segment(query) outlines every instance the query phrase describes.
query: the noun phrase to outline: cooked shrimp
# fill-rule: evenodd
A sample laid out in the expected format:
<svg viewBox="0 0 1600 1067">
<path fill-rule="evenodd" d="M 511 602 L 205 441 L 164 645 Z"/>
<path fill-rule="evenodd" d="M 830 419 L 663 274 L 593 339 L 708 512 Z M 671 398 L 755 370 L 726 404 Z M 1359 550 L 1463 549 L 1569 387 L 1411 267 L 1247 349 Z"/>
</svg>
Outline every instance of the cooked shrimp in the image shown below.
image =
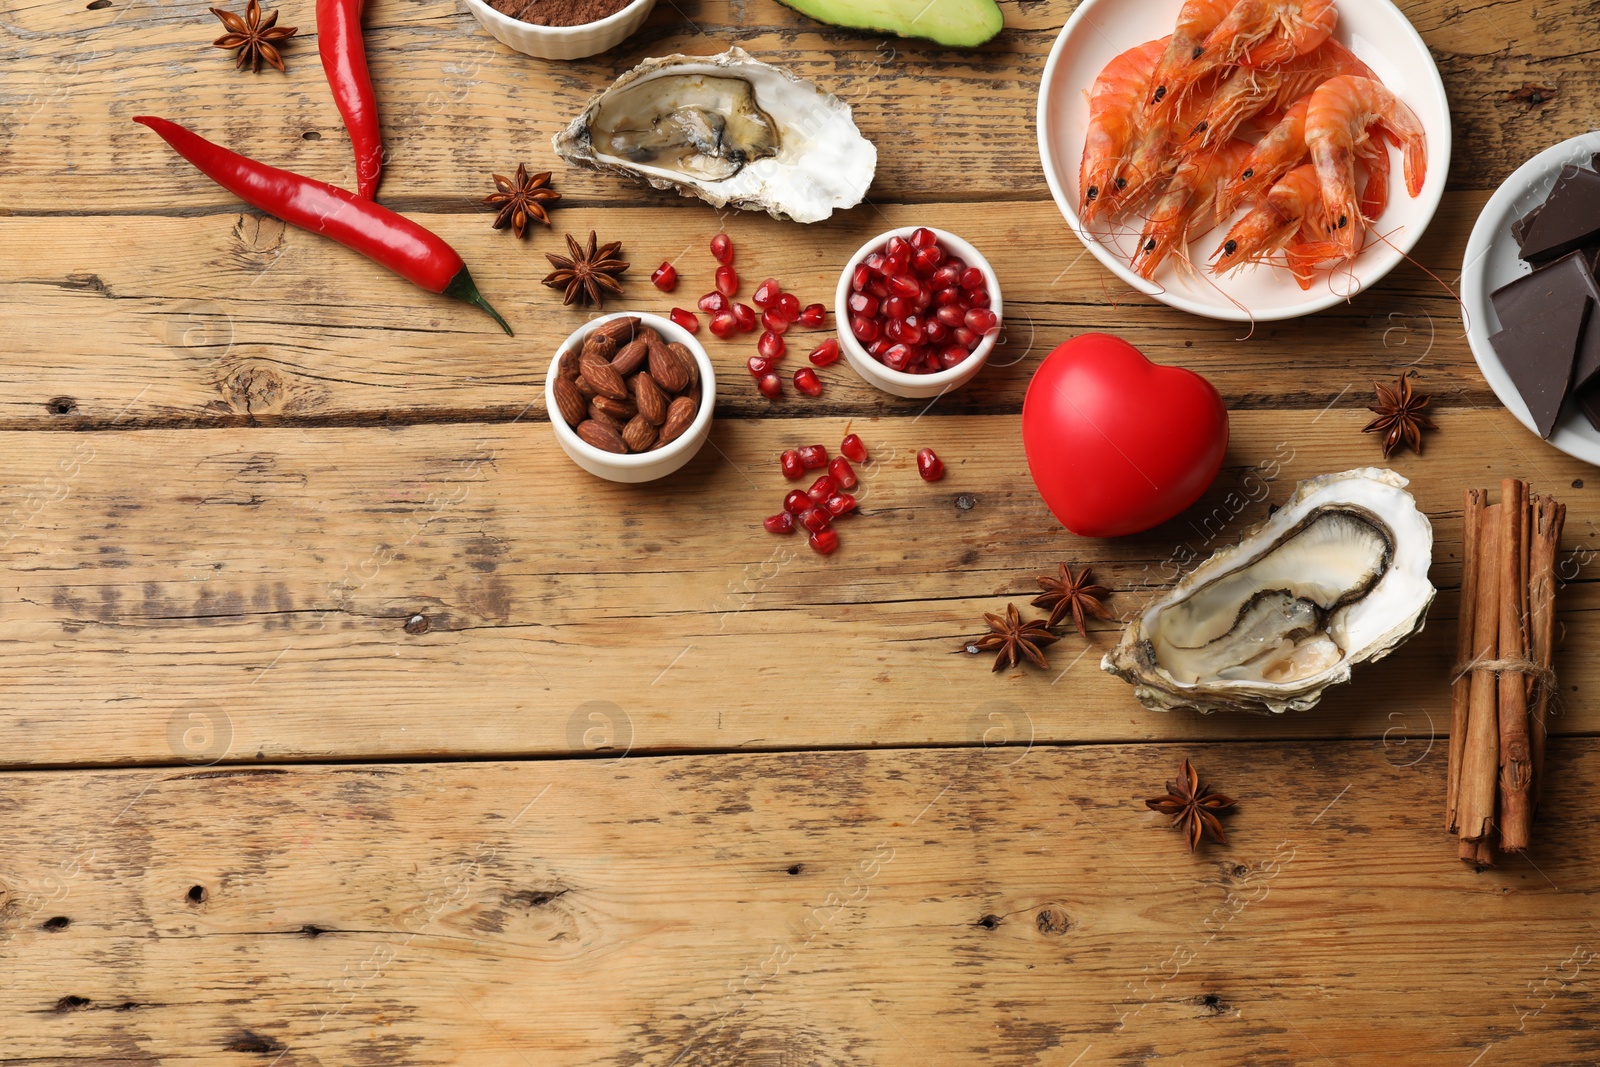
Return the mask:
<svg viewBox="0 0 1600 1067">
<path fill-rule="evenodd" d="M 1412 111 L 1379 82 L 1371 78 L 1347 75 L 1328 80 L 1316 89 L 1309 104 L 1305 130 L 1306 140 L 1321 188 L 1321 196 L 1331 230 L 1330 238 L 1341 246 L 1346 256 L 1355 255 L 1367 220 L 1357 196 L 1354 168 L 1358 151 L 1372 139 L 1372 130 L 1386 131 L 1399 139 L 1403 152 L 1403 171 L 1409 196 L 1420 195 L 1426 172 L 1426 134 Z"/>
<path fill-rule="evenodd" d="M 1212 255 L 1212 272 L 1221 274 L 1248 263 L 1262 262 L 1299 235 L 1308 218 L 1314 222 L 1322 204 L 1321 189 L 1315 168 L 1307 163 L 1293 169 L 1269 190 L 1264 200 L 1230 229 L 1224 241 Z"/>
<path fill-rule="evenodd" d="M 1205 71 L 1194 63 L 1202 52 L 1204 39 L 1228 14 L 1237 0 L 1186 0 L 1180 10 L 1175 28 L 1155 69 L 1146 103 L 1147 109 L 1152 110 L 1165 101 L 1169 105 L 1184 94 Z"/>
<path fill-rule="evenodd" d="M 1231 140 L 1215 148 L 1206 150 L 1181 164 L 1174 173 L 1149 214 L 1131 263 L 1134 270 L 1148 280 L 1170 253 L 1186 247 L 1189 240 L 1214 228 L 1225 216 L 1219 213 L 1216 200 L 1217 191 L 1249 151 L 1249 143 L 1238 140 Z"/>
<path fill-rule="evenodd" d="M 1259 203 L 1269 189 L 1288 171 L 1307 160 L 1308 152 L 1304 131 L 1310 99 L 1309 94 L 1297 101 L 1257 143 L 1240 168 L 1218 195 L 1218 209 L 1226 217 L 1242 202 Z M 1363 216 L 1371 219 L 1382 213 L 1387 203 L 1388 155 L 1381 137 L 1374 139 L 1356 151 L 1369 172 L 1361 204 Z"/>
<path fill-rule="evenodd" d="M 1226 78 L 1212 96 L 1209 108 L 1180 149 L 1185 154 L 1232 137 L 1243 122 L 1270 108 L 1289 109 L 1294 102 L 1310 93 L 1325 80 L 1341 75 L 1371 76 L 1370 69 L 1339 43 L 1330 39 L 1307 53 L 1271 69 L 1239 67 Z"/>
<path fill-rule="evenodd" d="M 1136 204 L 1156 188 L 1161 180 L 1172 175 L 1187 156 L 1177 150 L 1177 144 L 1211 106 L 1209 86 L 1198 86 L 1191 89 L 1176 105 L 1146 118 L 1143 128 L 1131 149 L 1127 165 L 1109 203 L 1103 206 L 1113 213 Z"/>
<path fill-rule="evenodd" d="M 1086 225 L 1104 212 L 1112 191 L 1121 189 L 1126 183 L 1124 175 L 1131 149 L 1143 132 L 1142 109 L 1155 65 L 1166 46 L 1167 37 L 1131 48 L 1114 58 L 1097 77 L 1089 97 L 1089 120 L 1080 172 L 1079 213 Z"/>
<path fill-rule="evenodd" d="M 1334 0 L 1240 0 L 1208 34 L 1197 62 L 1214 65 L 1239 63 L 1259 67 L 1282 64 L 1311 51 L 1328 39 L 1337 22 L 1337 11 Z"/>
</svg>

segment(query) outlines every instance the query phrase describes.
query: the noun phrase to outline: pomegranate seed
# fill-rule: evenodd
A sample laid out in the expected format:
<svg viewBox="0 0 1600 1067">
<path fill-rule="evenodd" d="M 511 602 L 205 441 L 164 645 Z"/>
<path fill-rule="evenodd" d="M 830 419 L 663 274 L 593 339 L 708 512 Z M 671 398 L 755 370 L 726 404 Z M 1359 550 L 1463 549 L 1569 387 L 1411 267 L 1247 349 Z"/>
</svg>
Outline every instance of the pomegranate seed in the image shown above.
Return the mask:
<svg viewBox="0 0 1600 1067">
<path fill-rule="evenodd" d="M 839 537 L 836 531 L 826 529 L 812 534 L 809 539 L 809 543 L 813 550 L 820 554 L 827 555 L 832 553 L 839 547 Z"/>
<path fill-rule="evenodd" d="M 959 285 L 961 269 L 948 262 L 939 267 L 931 276 L 928 281 L 929 287 L 939 291 Z"/>
<path fill-rule="evenodd" d="M 952 329 L 965 325 L 966 312 L 958 305 L 952 304 L 939 307 L 935 314 L 937 321 Z"/>
<path fill-rule="evenodd" d="M 778 399 L 782 393 L 782 386 L 780 377 L 772 372 L 765 375 L 758 380 L 758 390 L 766 397 L 771 400 Z"/>
<path fill-rule="evenodd" d="M 671 321 L 691 334 L 699 333 L 700 322 L 697 316 L 687 310 L 675 307 L 668 313 Z"/>
<path fill-rule="evenodd" d="M 824 502 L 823 507 L 834 518 L 855 510 L 857 502 L 855 498 L 848 494 L 836 494 L 831 496 Z"/>
<path fill-rule="evenodd" d="M 887 286 L 881 277 L 874 277 L 868 284 L 865 291 L 869 294 L 883 300 L 888 298 L 891 294 Z"/>
<path fill-rule="evenodd" d="M 970 356 L 970 352 L 958 345 L 952 345 L 941 350 L 938 357 L 941 369 L 950 369 L 958 365 Z"/>
<path fill-rule="evenodd" d="M 822 445 L 801 446 L 798 450 L 798 455 L 805 470 L 814 470 L 823 468 L 828 464 L 829 456 L 826 447 Z"/>
<path fill-rule="evenodd" d="M 730 300 L 720 292 L 710 292 L 701 297 L 697 303 L 698 308 L 702 311 L 711 314 L 715 314 L 730 309 Z"/>
<path fill-rule="evenodd" d="M 849 459 L 857 463 L 865 463 L 868 459 L 868 452 L 864 443 L 859 435 L 853 433 L 845 436 L 841 442 L 840 451 Z"/>
<path fill-rule="evenodd" d="M 778 311 L 787 322 L 793 323 L 799 320 L 801 313 L 801 306 L 798 298 L 791 293 L 783 293 L 778 296 L 775 306 Z"/>
<path fill-rule="evenodd" d="M 785 511 L 795 515 L 801 514 L 812 506 L 812 501 L 804 490 L 796 489 L 791 491 L 785 496 L 784 505 Z"/>
<path fill-rule="evenodd" d="M 909 346 L 902 343 L 893 345 L 882 357 L 883 363 L 890 369 L 898 371 L 905 371 L 912 361 L 912 352 Z"/>
<path fill-rule="evenodd" d="M 967 305 L 972 308 L 990 308 L 991 299 L 987 291 L 983 290 L 979 290 L 971 293 L 966 301 Z"/>
<path fill-rule="evenodd" d="M 861 264 L 856 267 L 852 280 L 852 289 L 856 292 L 860 292 L 866 288 L 872 277 L 872 271 L 867 265 Z"/>
<path fill-rule="evenodd" d="M 762 334 L 758 341 L 758 350 L 760 354 L 770 359 L 777 359 L 782 357 L 786 350 L 786 345 L 781 335 L 769 330 Z"/>
<path fill-rule="evenodd" d="M 898 317 L 893 317 L 888 319 L 884 325 L 884 332 L 892 341 L 902 344 L 913 343 L 921 338 L 919 333 L 914 333 L 908 336 L 904 320 Z"/>
<path fill-rule="evenodd" d="M 917 274 L 926 276 L 932 274 L 938 269 L 944 258 L 943 250 L 937 246 L 918 250 L 913 256 L 911 265 L 913 271 Z"/>
<path fill-rule="evenodd" d="M 938 237 L 932 230 L 925 227 L 916 228 L 909 239 L 913 248 L 920 250 L 931 248 L 938 244 Z"/>
<path fill-rule="evenodd" d="M 878 339 L 880 332 L 879 324 L 875 319 L 857 316 L 851 319 L 851 327 L 853 335 L 860 341 L 864 343 L 869 343 Z"/>
<path fill-rule="evenodd" d="M 847 306 L 852 313 L 869 318 L 877 314 L 879 306 L 878 299 L 866 293 L 856 292 L 851 294 L 847 301 Z"/>
<path fill-rule="evenodd" d="M 999 321 L 997 316 L 991 311 L 985 308 L 975 308 L 965 313 L 965 324 L 967 328 L 977 333 L 985 333 L 995 328 Z"/>
<path fill-rule="evenodd" d="M 773 372 L 773 362 L 759 355 L 750 357 L 747 362 L 747 366 L 752 376 L 759 378 Z"/>
<path fill-rule="evenodd" d="M 923 327 L 924 340 L 933 345 L 941 344 L 949 336 L 950 328 L 936 317 L 925 320 Z"/>
<path fill-rule="evenodd" d="M 718 266 L 714 276 L 716 290 L 726 297 L 732 298 L 739 290 L 739 279 L 736 270 L 730 265 Z"/>
<path fill-rule="evenodd" d="M 964 292 L 956 288 L 946 288 L 935 293 L 934 303 L 940 306 L 945 306 L 959 304 L 964 298 Z"/>
<path fill-rule="evenodd" d="M 959 258 L 954 256 L 950 256 L 945 261 L 941 268 L 948 267 L 955 271 L 958 277 L 965 270 L 967 266 L 964 261 Z"/>
<path fill-rule="evenodd" d="M 785 450 L 780 457 L 780 467 L 785 478 L 790 480 L 794 480 L 802 477 L 805 470 L 804 458 L 801 452 L 796 450 Z"/>
<path fill-rule="evenodd" d="M 921 284 L 916 278 L 904 273 L 897 273 L 889 276 L 887 282 L 890 291 L 896 295 L 908 298 L 914 298 L 921 294 L 923 288 Z"/>
<path fill-rule="evenodd" d="M 903 319 L 914 311 L 914 303 L 901 296 L 896 295 L 891 297 L 882 304 L 884 314 L 890 319 Z"/>
<path fill-rule="evenodd" d="M 733 243 L 726 233 L 718 233 L 710 240 L 710 250 L 713 257 L 719 264 L 728 265 L 733 263 L 735 254 Z"/>
<path fill-rule="evenodd" d="M 964 325 L 954 329 L 952 335 L 956 342 L 969 350 L 975 349 L 981 341 L 982 337 Z"/>
<path fill-rule="evenodd" d="M 806 492 L 809 498 L 815 503 L 821 503 L 838 490 L 838 485 L 831 475 L 824 474 L 818 478 Z"/>
<path fill-rule="evenodd" d="M 761 313 L 760 320 L 764 329 L 780 335 L 786 332 L 790 324 L 775 307 L 769 307 Z"/>
<path fill-rule="evenodd" d="M 960 282 L 962 288 L 968 290 L 974 290 L 986 287 L 986 281 L 982 271 L 976 267 L 968 267 L 961 273 Z"/>
<path fill-rule="evenodd" d="M 812 303 L 804 307 L 799 316 L 799 322 L 808 327 L 820 327 L 826 324 L 827 309 L 823 303 Z"/>
<path fill-rule="evenodd" d="M 651 281 L 661 292 L 670 292 L 675 289 L 677 282 L 677 272 L 674 266 L 669 262 L 664 262 L 651 274 Z"/>
<path fill-rule="evenodd" d="M 719 338 L 726 338 L 732 335 L 735 330 L 735 319 L 731 312 L 723 311 L 712 316 L 709 327 L 711 332 Z"/>
<path fill-rule="evenodd" d="M 887 243 L 885 249 L 885 255 L 886 259 L 902 254 L 908 256 L 912 253 L 913 247 L 906 239 L 893 235 Z"/>
<path fill-rule="evenodd" d="M 758 321 L 755 311 L 749 305 L 742 303 L 735 303 L 731 310 L 735 317 L 737 328 L 740 332 L 750 332 L 754 330 Z"/>
<path fill-rule="evenodd" d="M 789 534 L 793 532 L 795 527 L 795 516 L 786 511 L 767 517 L 762 524 L 770 532 L 777 534 Z"/>
<path fill-rule="evenodd" d="M 931 482 L 940 480 L 945 472 L 945 465 L 931 448 L 923 448 L 915 455 L 919 474 L 925 481 Z"/>
<path fill-rule="evenodd" d="M 840 356 L 840 347 L 838 341 L 833 338 L 828 338 L 808 355 L 808 360 L 816 366 L 827 366 L 836 362 Z"/>
<path fill-rule="evenodd" d="M 839 456 L 830 462 L 828 469 L 830 475 L 841 489 L 850 490 L 858 484 L 858 479 L 848 459 L 844 456 Z"/>
<path fill-rule="evenodd" d="M 892 342 L 885 338 L 879 338 L 868 345 L 867 350 L 874 358 L 881 359 L 883 355 L 888 349 L 892 347 Z"/>
<path fill-rule="evenodd" d="M 863 262 L 863 265 L 867 267 L 871 273 L 881 275 L 885 271 L 886 258 L 884 254 L 880 252 L 875 252 L 868 255 Z"/>
<path fill-rule="evenodd" d="M 756 288 L 752 300 L 757 307 L 766 308 L 772 306 L 782 292 L 780 284 L 774 278 L 767 278 Z"/>
<path fill-rule="evenodd" d="M 814 506 L 809 508 L 799 516 L 800 523 L 814 533 L 825 530 L 831 524 L 832 516 L 823 508 Z"/>
<path fill-rule="evenodd" d="M 823 386 L 815 371 L 808 367 L 802 367 L 794 372 L 793 381 L 796 389 L 805 395 L 815 398 L 821 395 L 823 391 Z"/>
</svg>

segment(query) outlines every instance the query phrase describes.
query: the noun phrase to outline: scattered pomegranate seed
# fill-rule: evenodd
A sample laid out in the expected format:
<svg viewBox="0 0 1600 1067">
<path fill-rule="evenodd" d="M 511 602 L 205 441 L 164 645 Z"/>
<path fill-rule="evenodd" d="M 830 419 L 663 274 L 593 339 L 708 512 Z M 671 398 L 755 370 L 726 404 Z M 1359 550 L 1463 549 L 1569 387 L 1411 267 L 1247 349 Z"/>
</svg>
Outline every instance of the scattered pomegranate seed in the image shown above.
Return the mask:
<svg viewBox="0 0 1600 1067">
<path fill-rule="evenodd" d="M 697 316 L 687 310 L 673 307 L 668 315 L 671 321 L 691 334 L 698 333 L 700 326 L 700 322 Z"/>
<path fill-rule="evenodd" d="M 715 314 L 730 309 L 730 302 L 727 297 L 719 292 L 711 292 L 702 296 L 696 304 L 701 311 L 711 314 Z"/>
<path fill-rule="evenodd" d="M 714 277 L 716 290 L 724 296 L 730 298 L 738 293 L 739 285 L 739 279 L 736 271 L 731 265 L 723 265 L 716 269 Z"/>
<path fill-rule="evenodd" d="M 651 274 L 651 281 L 661 292 L 670 292 L 675 289 L 678 278 L 676 269 L 671 263 L 665 261 Z"/>
<path fill-rule="evenodd" d="M 919 474 L 926 481 L 932 482 L 940 480 L 944 476 L 945 467 L 943 462 L 931 448 L 923 448 L 915 455 Z"/>
<path fill-rule="evenodd" d="M 841 443 L 840 451 L 851 460 L 857 463 L 865 463 L 868 459 L 868 451 L 859 435 L 852 433 L 844 437 Z"/>
<path fill-rule="evenodd" d="M 828 464 L 829 456 L 826 447 L 822 445 L 808 445 L 798 447 L 797 453 L 801 462 L 806 470 L 815 470 L 823 468 Z"/>
<path fill-rule="evenodd" d="M 921 250 L 930 248 L 938 245 L 938 238 L 934 231 L 925 227 L 919 227 L 911 234 L 910 243 L 915 249 Z"/>
<path fill-rule="evenodd" d="M 811 535 L 809 539 L 810 547 L 819 554 L 828 555 L 835 551 L 839 544 L 839 537 L 836 531 L 825 529 Z"/>
<path fill-rule="evenodd" d="M 808 367 L 802 367 L 794 372 L 793 381 L 796 389 L 805 395 L 813 398 L 821 395 L 823 391 L 823 386 L 815 371 Z"/>
<path fill-rule="evenodd" d="M 831 516 L 837 517 L 855 510 L 857 502 L 855 498 L 848 494 L 834 494 L 825 501 L 823 506 Z"/>
<path fill-rule="evenodd" d="M 709 326 L 711 333 L 720 338 L 726 338 L 732 335 L 735 330 L 735 318 L 731 312 L 723 311 L 715 314 L 711 319 Z"/>
<path fill-rule="evenodd" d="M 790 491 L 786 496 L 784 502 L 785 511 L 797 515 L 801 514 L 812 506 L 812 502 L 805 490 L 796 489 Z"/>
<path fill-rule="evenodd" d="M 826 324 L 827 309 L 823 303 L 813 303 L 806 306 L 800 313 L 799 322 L 808 327 L 820 327 Z"/>
<path fill-rule="evenodd" d="M 740 332 L 751 332 L 757 326 L 757 315 L 749 305 L 742 303 L 735 303 L 731 309 L 735 317 L 737 327 Z"/>
<path fill-rule="evenodd" d="M 829 474 L 834 480 L 839 488 L 847 490 L 854 488 L 858 482 L 858 478 L 846 457 L 841 456 L 832 460 L 828 467 Z"/>
<path fill-rule="evenodd" d="M 761 313 L 760 320 L 764 329 L 777 334 L 782 334 L 786 332 L 790 324 L 775 307 L 769 307 Z"/>
<path fill-rule="evenodd" d="M 793 323 L 799 320 L 802 310 L 798 298 L 791 293 L 783 293 L 778 296 L 775 306 L 786 322 Z"/>
<path fill-rule="evenodd" d="M 718 233 L 710 240 L 710 250 L 713 257 L 719 264 L 728 265 L 733 263 L 735 254 L 733 243 L 726 233 Z"/>
<path fill-rule="evenodd" d="M 770 532 L 777 534 L 791 534 L 795 527 L 795 519 L 793 514 L 785 511 L 766 518 L 763 523 L 764 527 Z"/>
<path fill-rule="evenodd" d="M 752 376 L 759 378 L 773 372 L 773 362 L 759 355 L 750 357 L 747 362 L 747 366 Z"/>
<path fill-rule="evenodd" d="M 809 508 L 799 516 L 800 523 L 813 533 L 823 531 L 831 524 L 832 516 L 823 508 L 814 506 Z"/>
<path fill-rule="evenodd" d="M 786 350 L 786 345 L 781 335 L 768 330 L 762 334 L 758 341 L 758 350 L 760 354 L 770 359 L 777 359 L 782 357 Z"/>
<path fill-rule="evenodd" d="M 780 284 L 774 278 L 767 278 L 757 287 L 752 298 L 754 304 L 761 308 L 767 308 L 773 305 L 782 292 Z"/>
<path fill-rule="evenodd" d="M 833 338 L 828 338 L 809 354 L 808 358 L 815 366 L 827 366 L 836 362 L 840 356 L 840 347 L 837 340 Z"/>
<path fill-rule="evenodd" d="M 782 394 L 782 386 L 780 377 L 774 373 L 769 373 L 758 379 L 758 389 L 766 397 L 773 400 L 778 399 Z"/>
<path fill-rule="evenodd" d="M 837 482 L 827 473 L 818 478 L 807 490 L 808 497 L 815 503 L 821 503 L 838 490 Z"/>
</svg>

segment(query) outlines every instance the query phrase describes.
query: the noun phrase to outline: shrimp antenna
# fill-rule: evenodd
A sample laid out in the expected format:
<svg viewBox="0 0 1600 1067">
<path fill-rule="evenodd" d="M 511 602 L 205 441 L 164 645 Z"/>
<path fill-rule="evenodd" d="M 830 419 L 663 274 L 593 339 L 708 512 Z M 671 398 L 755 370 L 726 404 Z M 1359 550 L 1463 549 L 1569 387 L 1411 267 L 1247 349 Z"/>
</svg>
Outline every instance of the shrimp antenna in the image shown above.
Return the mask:
<svg viewBox="0 0 1600 1067">
<path fill-rule="evenodd" d="M 1463 337 L 1470 329 L 1470 313 L 1461 297 L 1438 275 L 1409 254 L 1399 249 L 1389 238 L 1389 234 L 1380 234 L 1373 230 L 1373 237 L 1399 252 L 1403 259 L 1415 266 L 1436 283 L 1456 302 L 1461 309 L 1464 330 Z M 1389 233 L 1399 232 L 1399 227 Z"/>
</svg>

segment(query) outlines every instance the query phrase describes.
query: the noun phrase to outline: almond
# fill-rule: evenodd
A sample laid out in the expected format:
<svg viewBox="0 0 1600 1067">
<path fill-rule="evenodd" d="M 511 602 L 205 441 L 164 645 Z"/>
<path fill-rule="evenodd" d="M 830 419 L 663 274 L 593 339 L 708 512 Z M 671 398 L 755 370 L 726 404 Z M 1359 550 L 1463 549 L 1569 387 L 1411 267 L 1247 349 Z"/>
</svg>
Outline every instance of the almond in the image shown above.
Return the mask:
<svg viewBox="0 0 1600 1067">
<path fill-rule="evenodd" d="M 631 378 L 630 383 L 638 412 L 646 418 L 652 425 L 659 426 L 665 422 L 667 411 L 667 400 L 647 371 L 641 371 Z"/>
<path fill-rule="evenodd" d="M 641 326 L 635 334 L 636 338 L 644 339 L 647 343 L 654 342 L 659 342 L 662 340 L 660 334 L 650 326 Z"/>
<path fill-rule="evenodd" d="M 649 369 L 652 376 L 659 386 L 667 392 L 675 394 L 681 392 L 689 383 L 689 375 L 678 356 L 660 341 L 649 342 Z"/>
<path fill-rule="evenodd" d="M 558 376 L 574 380 L 579 374 L 579 352 L 575 349 L 568 349 L 558 354 Z"/>
<path fill-rule="evenodd" d="M 692 385 L 698 382 L 698 365 L 695 356 L 687 346 L 677 342 L 667 344 L 668 349 L 679 358 L 685 369 L 689 384 Z"/>
<path fill-rule="evenodd" d="M 619 345 L 633 339 L 640 320 L 632 315 L 622 318 L 610 320 L 595 328 L 591 335 L 602 335 L 607 337 L 614 343 Z"/>
<path fill-rule="evenodd" d="M 680 396 L 672 401 L 668 409 L 666 419 L 660 433 L 659 444 L 665 444 L 671 442 L 683 434 L 694 420 L 696 415 L 696 406 L 689 398 Z"/>
<path fill-rule="evenodd" d="M 599 398 L 595 401 L 591 401 L 587 410 L 587 415 L 589 419 L 611 428 L 620 433 L 624 422 L 595 405 Z"/>
<path fill-rule="evenodd" d="M 611 366 L 610 362 L 591 353 L 586 353 L 580 359 L 580 369 L 581 377 L 590 383 L 597 394 L 617 399 L 627 399 L 628 392 L 621 374 Z"/>
<path fill-rule="evenodd" d="M 657 438 L 657 429 L 641 414 L 633 417 L 625 426 L 621 437 L 631 451 L 641 452 L 650 448 Z"/>
<path fill-rule="evenodd" d="M 648 355 L 647 343 L 641 339 L 636 339 L 623 347 L 615 356 L 611 362 L 612 367 L 621 375 L 626 377 L 638 371 L 644 364 Z"/>
<path fill-rule="evenodd" d="M 597 333 L 592 333 L 585 339 L 582 349 L 582 355 L 590 355 L 608 362 L 612 360 L 619 346 L 611 337 Z"/>
<path fill-rule="evenodd" d="M 597 396 L 590 403 L 590 408 L 599 410 L 621 422 L 625 422 L 638 414 L 638 408 L 632 400 L 619 400 L 603 396 Z"/>
<path fill-rule="evenodd" d="M 586 400 L 593 397 L 597 394 L 592 384 L 580 376 L 574 379 L 571 379 L 579 392 Z"/>
<path fill-rule="evenodd" d="M 593 420 L 585 420 L 576 427 L 576 432 L 581 439 L 592 446 L 608 452 L 623 454 L 627 453 L 627 445 L 619 433 L 611 427 Z"/>
<path fill-rule="evenodd" d="M 560 416 L 571 426 L 575 426 L 584 420 L 587 414 L 587 402 L 571 379 L 557 376 L 553 385 L 553 390 Z"/>
</svg>

